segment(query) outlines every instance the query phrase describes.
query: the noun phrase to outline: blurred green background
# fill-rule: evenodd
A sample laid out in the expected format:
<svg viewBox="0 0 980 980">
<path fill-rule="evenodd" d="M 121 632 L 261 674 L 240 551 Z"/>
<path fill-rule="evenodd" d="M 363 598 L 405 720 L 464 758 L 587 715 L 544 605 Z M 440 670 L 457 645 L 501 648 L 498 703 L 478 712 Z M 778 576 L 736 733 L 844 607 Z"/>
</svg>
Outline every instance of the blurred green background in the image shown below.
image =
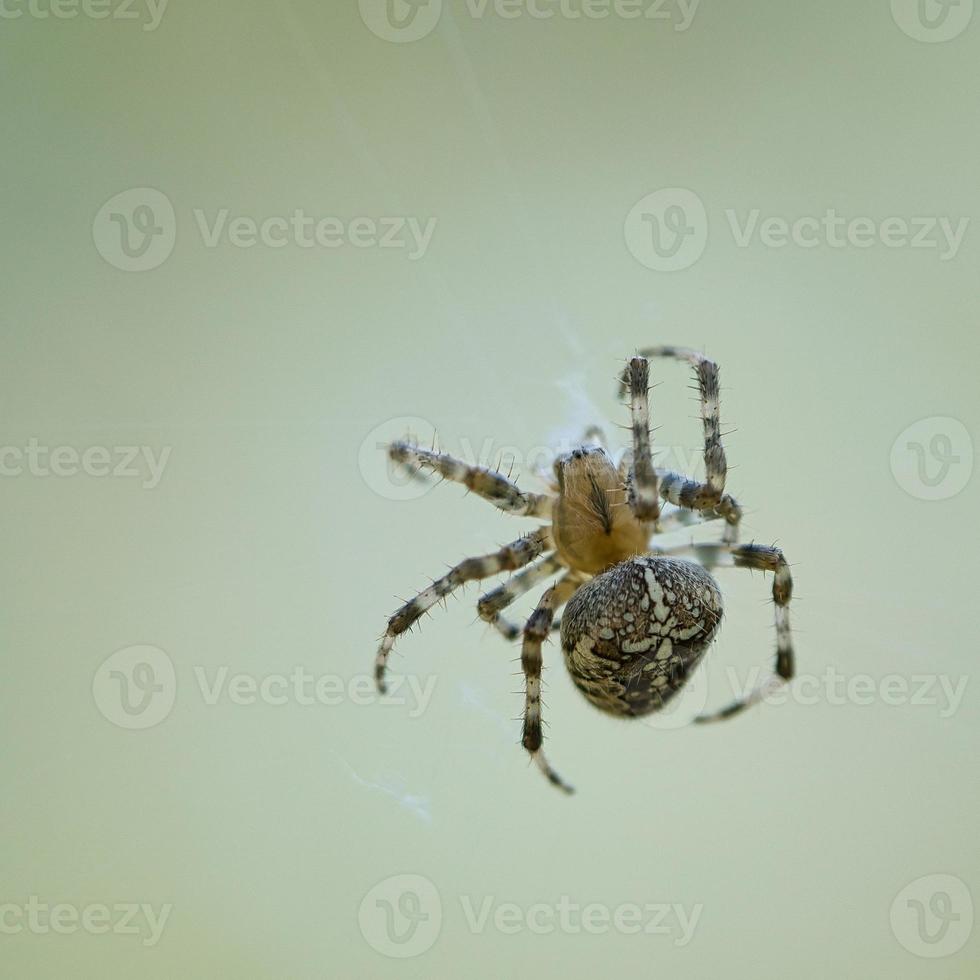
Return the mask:
<svg viewBox="0 0 980 980">
<path fill-rule="evenodd" d="M 909 2 L 489 3 L 256 2 L 59 4 L 5 0 L 0 20 L 3 385 L 0 389 L 2 584 L 0 971 L 8 977 L 495 977 L 529 970 L 541 976 L 974 978 L 980 959 L 971 895 L 980 898 L 975 617 L 977 514 L 972 442 L 977 432 L 980 22 L 971 7 Z M 721 363 L 731 489 L 746 503 L 745 539 L 779 543 L 793 563 L 799 693 L 715 727 L 682 727 L 683 714 L 625 725 L 595 713 L 564 675 L 557 643 L 546 647 L 548 756 L 580 792 L 564 799 L 529 768 L 520 746 L 518 653 L 476 619 L 474 585 L 400 643 L 392 667 L 417 685 L 380 704 L 366 682 L 378 637 L 396 604 L 458 560 L 507 542 L 529 527 L 448 485 L 423 493 L 387 474 L 378 444 L 411 431 L 488 463 L 516 456 L 515 477 L 534 488 L 533 462 L 594 420 L 625 437 L 612 379 L 635 348 L 667 341 L 703 349 Z M 721 571 L 728 617 L 693 698 L 725 704 L 731 679 L 771 663 L 773 640 L 767 578 Z M 654 365 L 657 447 L 674 467 L 699 467 L 697 410 L 682 367 Z M 597 911 L 562 919 L 562 902 Z M 827 231 L 834 212 L 856 226 Z"/>
</svg>

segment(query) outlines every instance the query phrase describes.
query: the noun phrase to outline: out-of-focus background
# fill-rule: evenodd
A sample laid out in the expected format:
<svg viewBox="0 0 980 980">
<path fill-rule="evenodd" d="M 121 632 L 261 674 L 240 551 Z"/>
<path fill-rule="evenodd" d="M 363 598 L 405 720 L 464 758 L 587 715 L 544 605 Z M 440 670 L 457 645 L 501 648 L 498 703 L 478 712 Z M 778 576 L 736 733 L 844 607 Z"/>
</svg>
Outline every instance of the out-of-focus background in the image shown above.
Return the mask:
<svg viewBox="0 0 980 980">
<path fill-rule="evenodd" d="M 3 0 L 0 27 L 3 384 L 0 388 L 2 839 L 0 846 L 0 972 L 29 978 L 592 976 L 969 978 L 980 964 L 976 660 L 978 337 L 980 19 L 971 0 L 806 4 L 663 0 L 346 0 L 342 2 Z M 579 792 L 566 799 L 543 782 L 520 748 L 518 653 L 476 619 L 474 585 L 399 643 L 392 697 L 379 702 L 368 679 L 378 637 L 395 606 L 464 556 L 489 551 L 531 527 L 450 486 L 407 484 L 385 468 L 383 442 L 410 433 L 535 485 L 534 468 L 593 421 L 621 440 L 628 413 L 614 398 L 614 376 L 636 348 L 665 341 L 703 349 L 721 363 L 731 490 L 746 503 L 745 539 L 780 544 L 793 564 L 799 678 L 789 694 L 718 727 L 685 725 L 701 705 L 721 705 L 773 663 L 768 577 L 721 570 L 728 616 L 703 672 L 669 716 L 627 724 L 598 715 L 570 685 L 554 642 L 545 649 L 548 755 Z M 684 367 L 654 364 L 654 436 L 663 465 L 700 472 L 698 412 Z"/>
</svg>

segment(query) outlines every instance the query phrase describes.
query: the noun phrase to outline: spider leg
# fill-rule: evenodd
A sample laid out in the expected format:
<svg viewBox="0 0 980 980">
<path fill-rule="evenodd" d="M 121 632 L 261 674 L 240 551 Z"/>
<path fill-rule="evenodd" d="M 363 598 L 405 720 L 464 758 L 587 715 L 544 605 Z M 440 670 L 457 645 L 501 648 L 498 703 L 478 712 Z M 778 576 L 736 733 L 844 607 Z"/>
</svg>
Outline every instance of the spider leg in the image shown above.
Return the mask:
<svg viewBox="0 0 980 980">
<path fill-rule="evenodd" d="M 791 637 L 789 609 L 793 586 L 790 570 L 782 551 L 778 548 L 753 544 L 731 546 L 723 544 L 691 544 L 668 550 L 670 554 L 691 554 L 709 568 L 723 560 L 735 567 L 774 572 L 772 592 L 775 609 L 776 641 L 777 651 L 775 673 L 747 695 L 736 700 L 721 710 L 696 717 L 695 722 L 704 723 L 726 719 L 761 701 L 776 683 L 785 683 L 793 678 L 795 670 L 795 660 Z"/>
<path fill-rule="evenodd" d="M 546 518 L 550 516 L 552 499 L 549 495 L 523 492 L 510 480 L 498 473 L 484 467 L 470 465 L 448 454 L 420 447 L 404 441 L 396 441 L 389 446 L 389 458 L 414 473 L 421 469 L 428 469 L 453 482 L 462 484 L 504 512 L 524 516 Z"/>
<path fill-rule="evenodd" d="M 707 481 L 705 486 L 716 501 L 720 500 L 724 492 L 727 469 L 727 461 L 721 440 L 720 423 L 720 389 L 718 365 L 697 351 L 688 348 L 669 346 L 659 346 L 642 350 L 639 355 L 647 358 L 666 357 L 685 361 L 693 366 L 701 403 L 701 416 L 704 433 L 704 457 Z"/>
<path fill-rule="evenodd" d="M 718 500 L 708 485 L 671 471 L 657 470 L 660 496 L 666 501 L 678 507 L 696 511 L 706 515 L 709 520 L 716 517 L 723 518 L 727 524 L 724 534 L 724 543 L 734 545 L 738 536 L 738 526 L 743 515 L 742 507 L 731 495 L 725 494 Z"/>
<path fill-rule="evenodd" d="M 493 553 L 479 557 L 466 559 L 454 567 L 450 571 L 397 610 L 390 618 L 375 659 L 375 680 L 381 694 L 386 690 L 384 678 L 388 658 L 398 636 L 407 630 L 441 599 L 449 595 L 466 582 L 490 577 L 500 572 L 520 569 L 536 559 L 552 544 L 549 528 L 543 528 L 531 534 L 524 536 Z"/>
<path fill-rule="evenodd" d="M 508 640 L 515 640 L 521 635 L 523 628 L 503 618 L 500 613 L 541 581 L 564 567 L 556 555 L 551 554 L 535 564 L 514 575 L 501 585 L 481 597 L 478 603 L 478 611 L 481 619 L 493 626 Z"/>
<path fill-rule="evenodd" d="M 731 496 L 724 493 L 727 471 L 727 460 L 721 438 L 720 423 L 720 378 L 718 365 L 695 350 L 671 346 L 659 346 L 642 350 L 638 356 L 642 358 L 667 357 L 685 361 L 693 366 L 701 404 L 701 418 L 703 423 L 706 482 L 700 483 L 673 472 L 656 470 L 660 496 L 674 505 L 702 512 L 712 512 L 725 519 L 729 526 L 725 535 L 726 543 L 734 544 L 737 539 L 737 527 L 742 515 L 741 507 Z M 621 378 L 621 385 L 633 391 L 630 379 L 632 363 Z"/>
<path fill-rule="evenodd" d="M 649 425 L 649 364 L 645 357 L 635 356 L 629 362 L 624 377 L 629 389 L 633 436 L 632 477 L 630 483 L 629 504 L 636 518 L 645 524 L 655 524 L 660 515 L 659 480 L 652 461 Z"/>
<path fill-rule="evenodd" d="M 542 772 L 552 784 L 568 793 L 574 792 L 548 764 L 541 749 L 543 738 L 541 718 L 540 683 L 542 664 L 542 644 L 551 630 L 556 610 L 567 601 L 580 585 L 575 579 L 565 575 L 557 584 L 546 591 L 525 626 L 521 661 L 525 680 L 525 704 L 522 739 L 522 744 Z"/>
</svg>

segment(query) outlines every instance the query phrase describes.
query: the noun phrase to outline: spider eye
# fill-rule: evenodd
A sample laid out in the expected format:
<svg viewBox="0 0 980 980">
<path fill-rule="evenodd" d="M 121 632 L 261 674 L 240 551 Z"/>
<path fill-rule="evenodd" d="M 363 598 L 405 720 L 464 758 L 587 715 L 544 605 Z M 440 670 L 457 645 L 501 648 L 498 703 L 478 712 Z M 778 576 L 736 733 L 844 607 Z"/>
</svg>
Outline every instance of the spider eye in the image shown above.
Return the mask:
<svg viewBox="0 0 980 980">
<path fill-rule="evenodd" d="M 711 575 L 697 563 L 665 557 L 641 556 L 622 562 L 591 580 L 572 596 L 562 617 L 561 642 L 566 663 L 577 688 L 598 707 L 622 715 L 644 715 L 658 709 L 678 690 L 704 654 L 718 630 L 722 613 L 722 597 Z"/>
</svg>

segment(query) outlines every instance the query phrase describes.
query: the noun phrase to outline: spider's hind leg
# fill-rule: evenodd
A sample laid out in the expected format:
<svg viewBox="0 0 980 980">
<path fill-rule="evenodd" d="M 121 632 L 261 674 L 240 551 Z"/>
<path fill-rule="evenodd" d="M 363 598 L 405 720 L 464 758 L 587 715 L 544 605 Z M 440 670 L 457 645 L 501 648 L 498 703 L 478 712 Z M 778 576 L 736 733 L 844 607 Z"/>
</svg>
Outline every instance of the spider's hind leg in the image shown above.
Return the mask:
<svg viewBox="0 0 980 980">
<path fill-rule="evenodd" d="M 536 532 L 524 536 L 493 553 L 479 557 L 466 559 L 454 567 L 450 571 L 397 610 L 390 618 L 375 659 L 375 680 L 381 694 L 386 690 L 384 679 L 388 658 L 398 636 L 405 632 L 426 612 L 465 583 L 490 577 L 500 572 L 520 569 L 536 559 L 551 545 L 550 531 L 545 527 Z"/>
<path fill-rule="evenodd" d="M 785 683 L 791 680 L 795 672 L 795 659 L 791 636 L 789 608 L 793 587 L 793 583 L 789 567 L 781 550 L 774 547 L 752 544 L 732 547 L 704 545 L 691 547 L 691 551 L 696 554 L 699 548 L 713 549 L 712 556 L 729 555 L 734 566 L 774 572 L 772 591 L 775 613 L 777 655 L 774 676 L 758 686 L 748 694 L 736 700 L 721 710 L 697 717 L 695 721 L 701 723 L 712 722 L 729 718 L 764 699 L 773 687 L 773 681 Z"/>
<path fill-rule="evenodd" d="M 562 780 L 547 762 L 541 748 L 543 740 L 540 697 L 542 662 L 542 645 L 552 628 L 556 610 L 565 603 L 578 588 L 578 583 L 567 575 L 544 594 L 525 626 L 521 661 L 525 680 L 525 706 L 522 739 L 522 744 L 538 767 L 551 783 L 567 793 L 573 792 L 573 788 Z"/>
</svg>

